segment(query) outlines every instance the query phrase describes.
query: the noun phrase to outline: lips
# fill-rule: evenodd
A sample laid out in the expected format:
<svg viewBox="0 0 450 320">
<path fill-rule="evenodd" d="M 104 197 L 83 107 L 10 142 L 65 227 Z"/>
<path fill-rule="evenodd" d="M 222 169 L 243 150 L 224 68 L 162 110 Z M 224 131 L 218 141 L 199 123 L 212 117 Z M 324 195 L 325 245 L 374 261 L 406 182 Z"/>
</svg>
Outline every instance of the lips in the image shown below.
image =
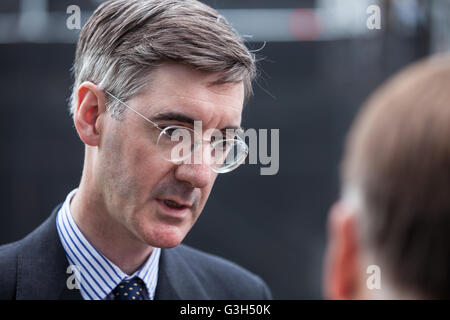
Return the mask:
<svg viewBox="0 0 450 320">
<path fill-rule="evenodd" d="M 160 212 L 164 212 L 165 216 L 180 219 L 178 218 L 183 218 L 187 215 L 190 210 L 192 206 L 190 203 L 181 201 L 182 200 L 176 200 L 172 198 L 168 198 L 162 199 L 160 198 L 156 200 L 159 204 L 162 211 Z"/>
<path fill-rule="evenodd" d="M 163 200 L 164 203 L 171 208 L 176 209 L 182 209 L 187 207 L 189 206 L 185 205 L 173 200 Z"/>
</svg>

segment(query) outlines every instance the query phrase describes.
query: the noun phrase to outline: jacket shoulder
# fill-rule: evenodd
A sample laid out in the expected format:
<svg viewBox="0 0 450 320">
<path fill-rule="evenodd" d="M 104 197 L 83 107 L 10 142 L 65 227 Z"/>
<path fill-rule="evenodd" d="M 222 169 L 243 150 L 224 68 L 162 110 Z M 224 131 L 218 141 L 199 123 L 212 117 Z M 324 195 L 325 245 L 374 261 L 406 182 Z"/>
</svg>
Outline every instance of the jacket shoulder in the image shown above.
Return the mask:
<svg viewBox="0 0 450 320">
<path fill-rule="evenodd" d="M 17 258 L 20 245 L 20 241 L 0 246 L 0 300 L 7 300 L 15 298 L 17 271 Z"/>
<path fill-rule="evenodd" d="M 206 288 L 214 299 L 253 299 L 257 300 L 264 299 L 272 299 L 270 291 L 265 282 L 258 276 L 233 262 L 209 253 L 204 252 L 186 245 L 180 245 L 173 249 L 185 260 L 202 284 L 207 284 Z"/>
<path fill-rule="evenodd" d="M 22 282 L 30 285 L 29 277 L 33 273 L 29 271 L 41 270 L 35 264 L 35 262 L 47 265 L 50 263 L 41 258 L 41 253 L 52 252 L 52 241 L 54 244 L 54 235 L 52 236 L 51 228 L 57 229 L 54 221 L 56 213 L 60 206 L 55 208 L 50 217 L 39 226 L 21 240 L 0 246 L 0 300 L 15 299 L 20 299 L 21 293 L 20 286 Z"/>
</svg>

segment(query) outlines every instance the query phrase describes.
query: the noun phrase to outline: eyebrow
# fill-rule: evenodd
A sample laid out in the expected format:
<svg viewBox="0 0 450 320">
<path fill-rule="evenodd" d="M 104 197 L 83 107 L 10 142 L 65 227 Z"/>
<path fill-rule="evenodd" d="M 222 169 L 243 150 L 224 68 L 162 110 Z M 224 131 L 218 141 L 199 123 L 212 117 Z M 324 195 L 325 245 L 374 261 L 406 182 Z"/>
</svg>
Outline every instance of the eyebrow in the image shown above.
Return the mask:
<svg viewBox="0 0 450 320">
<path fill-rule="evenodd" d="M 174 112 L 162 112 L 164 113 L 159 113 L 152 117 L 152 121 L 175 121 L 189 124 L 193 126 L 195 120 L 192 118 L 182 113 Z M 242 129 L 242 127 L 240 126 L 227 126 L 218 130 L 224 130 L 231 129 L 235 130 Z"/>
</svg>

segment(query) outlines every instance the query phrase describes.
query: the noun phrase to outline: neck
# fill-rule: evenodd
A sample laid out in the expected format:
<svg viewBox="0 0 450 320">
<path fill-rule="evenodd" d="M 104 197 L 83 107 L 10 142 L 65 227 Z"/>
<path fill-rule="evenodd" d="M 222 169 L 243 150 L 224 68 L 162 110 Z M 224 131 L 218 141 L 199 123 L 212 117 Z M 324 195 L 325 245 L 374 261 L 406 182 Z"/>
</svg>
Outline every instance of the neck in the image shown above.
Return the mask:
<svg viewBox="0 0 450 320">
<path fill-rule="evenodd" d="M 129 230 L 112 216 L 108 211 L 102 196 L 94 191 L 89 189 L 88 185 L 83 178 L 80 185 L 70 204 L 70 211 L 73 218 L 78 227 L 88 241 L 108 259 L 121 269 L 126 274 L 130 275 L 137 271 L 145 262 L 153 251 L 153 248 L 138 238 Z"/>
</svg>

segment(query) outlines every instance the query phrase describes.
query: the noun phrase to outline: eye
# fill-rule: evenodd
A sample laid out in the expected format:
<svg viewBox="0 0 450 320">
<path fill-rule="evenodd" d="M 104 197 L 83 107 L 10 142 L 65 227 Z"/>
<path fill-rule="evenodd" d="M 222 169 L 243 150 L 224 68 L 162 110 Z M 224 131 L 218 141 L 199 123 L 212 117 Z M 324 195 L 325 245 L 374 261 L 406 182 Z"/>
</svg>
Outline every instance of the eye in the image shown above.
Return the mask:
<svg viewBox="0 0 450 320">
<path fill-rule="evenodd" d="M 167 137 L 171 138 L 176 130 L 180 128 L 176 127 L 168 126 L 164 126 L 160 128 L 163 129 L 166 136 L 169 136 Z"/>
<path fill-rule="evenodd" d="M 194 133 L 192 129 L 183 126 L 175 125 L 168 125 L 166 126 L 159 126 L 162 130 L 162 135 L 167 139 L 173 142 L 179 142 L 183 141 L 185 143 L 192 143 L 193 141 Z"/>
<path fill-rule="evenodd" d="M 229 140 L 235 139 L 238 135 L 238 130 L 227 130 L 223 132 L 224 138 L 227 139 L 231 139 Z"/>
<path fill-rule="evenodd" d="M 160 124 L 159 127 L 164 133 L 168 138 L 170 138 L 179 130 L 186 129 L 184 128 L 186 127 L 175 124 Z"/>
<path fill-rule="evenodd" d="M 214 149 L 219 150 L 225 152 L 229 150 L 232 143 L 231 141 L 227 140 L 218 140 L 214 142 Z"/>
</svg>

